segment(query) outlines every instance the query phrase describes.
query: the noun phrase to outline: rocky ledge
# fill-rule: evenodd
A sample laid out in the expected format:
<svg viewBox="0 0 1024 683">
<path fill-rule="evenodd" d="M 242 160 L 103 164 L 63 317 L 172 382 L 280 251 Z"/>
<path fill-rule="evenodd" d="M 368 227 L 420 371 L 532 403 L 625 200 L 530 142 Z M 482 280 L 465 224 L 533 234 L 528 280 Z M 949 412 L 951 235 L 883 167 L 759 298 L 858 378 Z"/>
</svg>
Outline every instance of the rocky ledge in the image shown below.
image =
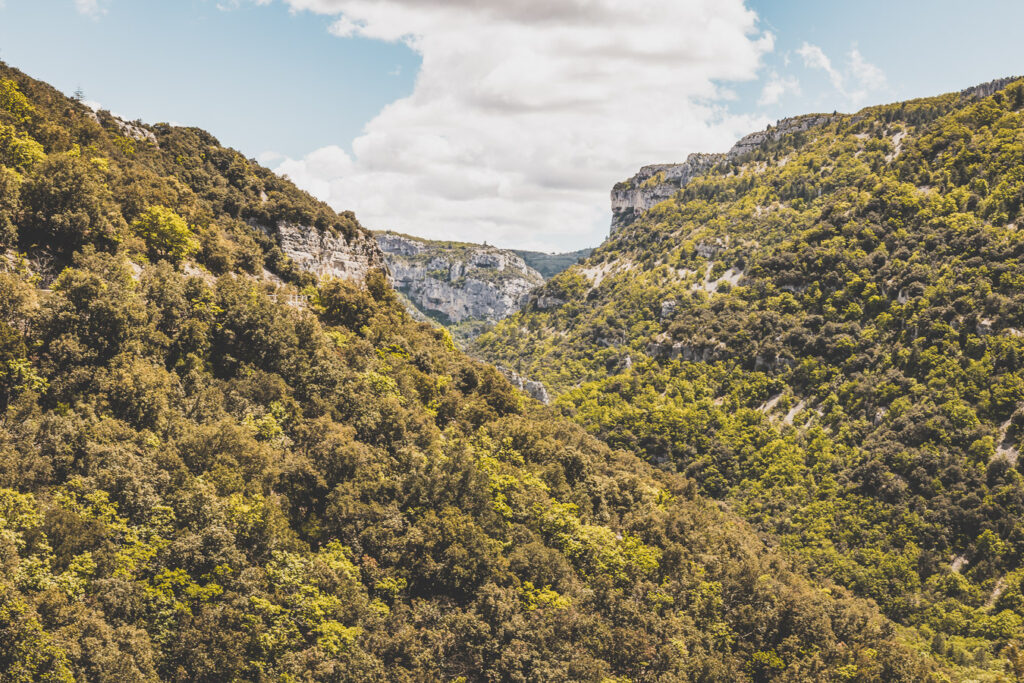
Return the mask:
<svg viewBox="0 0 1024 683">
<path fill-rule="evenodd" d="M 778 140 L 785 136 L 805 131 L 813 127 L 825 125 L 834 120 L 837 115 L 813 114 L 779 120 L 776 125 L 744 136 L 727 152 L 714 154 L 700 153 L 690 154 L 683 163 L 649 165 L 642 167 L 638 173 L 629 180 L 615 184 L 611 194 L 612 211 L 613 215 L 611 229 L 612 233 L 632 223 L 642 214 L 658 203 L 668 200 L 692 179 L 707 172 L 719 163 L 732 160 L 757 149 L 769 142 Z"/>
<path fill-rule="evenodd" d="M 550 403 L 550 396 L 544 384 L 538 381 L 531 380 L 523 377 L 513 370 L 503 366 L 496 366 L 499 371 L 506 377 L 513 386 L 522 391 L 534 399 L 546 405 Z"/>
<path fill-rule="evenodd" d="M 276 237 L 281 249 L 301 269 L 321 277 L 328 276 L 362 282 L 371 270 L 385 269 L 385 261 L 372 236 L 361 230 L 348 237 L 342 233 L 320 232 L 316 228 L 282 221 L 276 227 Z"/>
<path fill-rule="evenodd" d="M 523 306 L 529 293 L 544 282 L 544 278 L 515 253 L 485 245 L 429 241 L 390 232 L 380 232 L 375 237 L 388 265 L 395 288 L 403 294 L 421 311 L 443 324 L 455 324 L 467 321 L 496 321 L 515 313 Z"/>
</svg>

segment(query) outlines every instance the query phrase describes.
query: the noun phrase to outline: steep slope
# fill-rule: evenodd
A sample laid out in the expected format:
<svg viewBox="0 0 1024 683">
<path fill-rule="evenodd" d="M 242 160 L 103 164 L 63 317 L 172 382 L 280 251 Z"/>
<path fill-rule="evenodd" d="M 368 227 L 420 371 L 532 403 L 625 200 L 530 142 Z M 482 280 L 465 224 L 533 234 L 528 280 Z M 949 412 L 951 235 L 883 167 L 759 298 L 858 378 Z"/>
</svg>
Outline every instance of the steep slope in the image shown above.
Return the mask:
<svg viewBox="0 0 1024 683">
<path fill-rule="evenodd" d="M 645 166 L 630 179 L 616 184 L 611 193 L 612 219 L 611 229 L 612 233 L 630 224 L 652 207 L 671 198 L 691 180 L 704 174 L 718 165 L 732 161 L 771 142 L 826 124 L 836 119 L 836 115 L 814 114 L 780 120 L 776 125 L 765 130 L 749 134 L 740 140 L 725 154 L 694 153 L 689 155 L 685 162 L 677 164 L 658 164 Z"/>
<path fill-rule="evenodd" d="M 360 279 L 384 262 L 371 236 L 361 229 L 350 211 L 340 215 L 281 178 L 233 150 L 222 148 L 214 137 L 199 129 L 125 122 L 105 112 L 97 112 L 12 70 L 1 68 L 6 90 L 0 93 L 0 105 L 7 113 L 0 135 L 0 160 L 7 168 L 1 179 L 4 198 L 0 204 L 0 246 L 28 249 L 38 265 L 54 274 L 74 250 L 90 240 L 109 248 L 139 235 L 128 228 L 153 205 L 173 207 L 195 232 L 186 252 L 215 275 L 237 268 L 258 275 L 265 269 L 296 285 L 314 281 L 311 274 Z M 163 247 L 152 233 L 147 246 L 152 257 Z M 22 216 L 15 241 L 11 220 L 16 214 Z"/>
<path fill-rule="evenodd" d="M 814 571 L 876 600 L 893 619 L 916 627 L 939 657 L 1021 677 L 1024 612 L 1024 463 L 1018 457 L 1024 437 L 1024 237 L 1020 228 L 1024 192 L 1024 82 L 1005 79 L 955 94 L 865 109 L 857 114 L 804 118 L 751 138 L 728 154 L 694 156 L 685 164 L 649 168 L 614 190 L 615 228 L 610 238 L 584 263 L 558 276 L 535 294 L 527 308 L 478 340 L 477 351 L 498 363 L 514 364 L 555 391 L 561 410 L 613 445 L 644 451 L 650 461 L 694 477 L 703 492 L 722 500 L 807 562 Z"/>
<path fill-rule="evenodd" d="M 544 282 L 544 278 L 513 252 L 484 245 L 426 240 L 390 232 L 378 232 L 375 237 L 385 257 L 395 288 L 407 297 L 419 311 L 443 324 L 456 326 L 462 323 L 495 322 L 519 310 L 530 292 Z"/>
<path fill-rule="evenodd" d="M 0 68 L 0 208 L 6 240 L 0 294 L 0 679 L 16 681 L 437 680 L 942 680 L 941 665 L 868 603 L 826 582 L 812 584 L 731 513 L 698 496 L 692 481 L 647 466 L 516 393 L 495 369 L 460 354 L 444 330 L 410 321 L 377 266 L 379 256 L 351 214 L 337 214 L 197 130 L 124 123 L 89 110 L 5 65 Z M 354 277 L 317 279 L 324 272 Z"/>
</svg>

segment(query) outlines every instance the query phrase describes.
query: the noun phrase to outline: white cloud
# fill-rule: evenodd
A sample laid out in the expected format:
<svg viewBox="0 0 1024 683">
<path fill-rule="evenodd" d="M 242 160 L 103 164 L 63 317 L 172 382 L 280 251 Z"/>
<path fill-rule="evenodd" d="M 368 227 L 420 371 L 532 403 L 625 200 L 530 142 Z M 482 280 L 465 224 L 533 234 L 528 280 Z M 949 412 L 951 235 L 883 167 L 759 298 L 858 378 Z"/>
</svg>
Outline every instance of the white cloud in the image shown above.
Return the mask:
<svg viewBox="0 0 1024 683">
<path fill-rule="evenodd" d="M 542 248 L 578 247 L 599 242 L 607 232 L 609 187 L 647 163 L 682 160 L 691 151 L 723 151 L 739 136 L 766 123 L 759 118 L 730 116 L 723 107 L 721 82 L 754 79 L 763 54 L 773 48 L 773 36 L 756 29 L 756 16 L 738 0 L 456 0 L 428 3 L 421 0 L 285 0 L 291 8 L 334 16 L 333 34 L 404 42 L 421 55 L 422 65 L 412 94 L 383 108 L 352 144 L 352 155 L 330 146 L 301 159 L 282 162 L 277 169 L 338 208 L 351 208 L 368 227 L 395 229 L 419 235 Z"/>
<path fill-rule="evenodd" d="M 847 55 L 846 68 L 842 71 L 836 69 L 829 58 L 820 47 L 805 42 L 797 52 L 803 60 L 805 67 L 824 71 L 835 88 L 855 107 L 862 105 L 868 97 L 887 88 L 887 78 L 880 68 L 866 61 L 855 44 Z"/>
<path fill-rule="evenodd" d="M 80 14 L 94 18 L 100 16 L 106 12 L 105 8 L 101 6 L 100 0 L 74 0 L 74 4 L 76 9 Z"/>
<path fill-rule="evenodd" d="M 224 0 L 215 4 L 217 8 L 222 11 L 232 11 L 240 8 L 246 0 L 228 0 Z M 268 5 L 274 0 L 247 0 L 250 3 L 258 5 Z"/>
<path fill-rule="evenodd" d="M 802 46 L 797 50 L 797 54 L 801 56 L 806 67 L 810 68 L 823 70 L 828 76 L 833 86 L 841 92 L 845 92 L 844 80 L 842 74 L 832 66 L 831 61 L 820 47 L 804 42 Z"/>
<path fill-rule="evenodd" d="M 877 90 L 886 86 L 886 78 L 884 72 L 877 66 L 867 62 L 855 46 L 849 54 L 850 70 L 853 76 L 863 90 Z"/>
<path fill-rule="evenodd" d="M 292 160 L 278 156 L 276 169 L 278 173 L 288 176 L 297 184 L 317 197 L 328 198 L 332 196 L 334 182 L 351 176 L 353 168 L 352 160 L 344 150 L 336 146 L 327 146 L 308 155 L 302 160 Z"/>
<path fill-rule="evenodd" d="M 758 106 L 766 106 L 778 104 L 784 95 L 788 94 L 799 95 L 801 91 L 799 83 L 795 77 L 789 76 L 783 77 L 773 70 L 769 76 L 768 81 L 765 83 L 758 101 Z"/>
</svg>

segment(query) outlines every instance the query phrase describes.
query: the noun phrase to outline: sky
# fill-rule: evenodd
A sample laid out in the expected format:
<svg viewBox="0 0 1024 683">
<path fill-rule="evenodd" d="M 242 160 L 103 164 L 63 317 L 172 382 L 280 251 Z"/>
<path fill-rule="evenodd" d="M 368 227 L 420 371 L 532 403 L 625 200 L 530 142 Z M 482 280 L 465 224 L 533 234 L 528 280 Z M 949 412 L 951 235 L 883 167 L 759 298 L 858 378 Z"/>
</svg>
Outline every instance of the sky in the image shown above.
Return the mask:
<svg viewBox="0 0 1024 683">
<path fill-rule="evenodd" d="M 681 161 L 691 152 L 724 152 L 737 138 L 786 116 L 823 111 L 854 111 L 864 106 L 954 91 L 1002 76 L 1024 74 L 1024 43 L 1017 35 L 1024 19 L 1024 4 L 1010 0 L 842 1 L 775 0 L 0 0 L 0 59 L 69 93 L 81 89 L 87 101 L 129 119 L 199 126 L 341 210 L 353 209 L 365 226 L 433 238 L 484 242 L 514 248 L 565 250 L 598 245 L 609 232 L 609 188 L 645 164 Z"/>
</svg>

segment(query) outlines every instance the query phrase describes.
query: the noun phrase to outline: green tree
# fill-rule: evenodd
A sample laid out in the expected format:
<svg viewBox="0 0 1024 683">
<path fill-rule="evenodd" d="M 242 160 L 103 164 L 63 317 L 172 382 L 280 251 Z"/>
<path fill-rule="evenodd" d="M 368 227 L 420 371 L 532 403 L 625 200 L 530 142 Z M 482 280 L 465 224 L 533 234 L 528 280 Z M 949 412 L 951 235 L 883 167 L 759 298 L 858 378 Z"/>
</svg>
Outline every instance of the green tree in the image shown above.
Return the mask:
<svg viewBox="0 0 1024 683">
<path fill-rule="evenodd" d="M 14 128 L 0 123 L 0 165 L 5 165 L 19 170 L 24 171 L 45 158 L 45 153 L 41 144 L 25 133 L 18 133 Z"/>
<path fill-rule="evenodd" d="M 199 249 L 199 243 L 184 219 L 171 209 L 163 206 L 151 206 L 132 224 L 132 232 L 144 239 L 151 252 L 155 255 L 166 257 L 176 262 L 193 254 Z"/>
<path fill-rule="evenodd" d="M 6 113 L 9 118 L 19 125 L 27 122 L 34 110 L 27 97 L 21 92 L 17 83 L 9 79 L 0 79 L 0 110 Z"/>
<path fill-rule="evenodd" d="M 29 245 L 46 243 L 53 250 L 69 254 L 85 244 L 92 243 L 104 248 L 120 240 L 125 227 L 124 220 L 97 168 L 92 164 L 72 154 L 50 155 L 35 166 L 21 189 L 21 241 Z"/>
<path fill-rule="evenodd" d="M 13 170 L 0 166 L 0 247 L 5 248 L 13 246 L 17 239 L 17 231 L 15 222 L 20 206 L 20 194 L 21 176 Z"/>
</svg>

